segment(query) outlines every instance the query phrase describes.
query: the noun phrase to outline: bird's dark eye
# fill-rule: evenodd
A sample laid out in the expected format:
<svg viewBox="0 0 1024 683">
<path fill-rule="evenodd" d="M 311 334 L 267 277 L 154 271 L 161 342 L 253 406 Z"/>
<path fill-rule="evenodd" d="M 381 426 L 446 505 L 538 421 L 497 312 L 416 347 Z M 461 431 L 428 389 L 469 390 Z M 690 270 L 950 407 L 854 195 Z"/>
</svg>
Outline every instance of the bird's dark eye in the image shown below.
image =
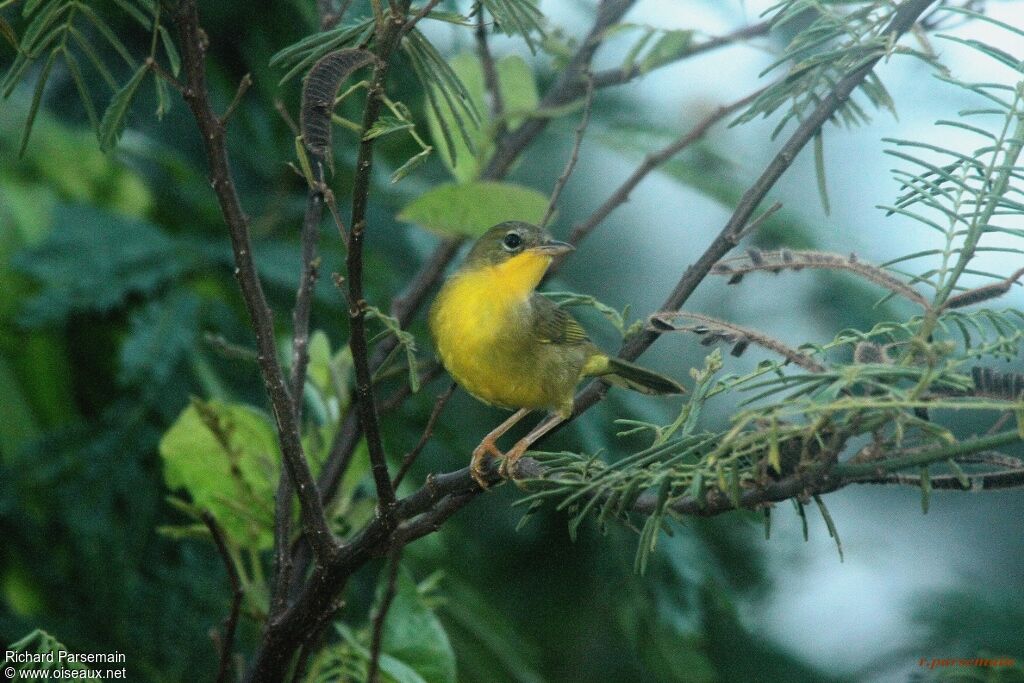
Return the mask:
<svg viewBox="0 0 1024 683">
<path fill-rule="evenodd" d="M 503 239 L 503 246 L 510 251 L 514 250 L 520 247 L 523 241 L 521 236 L 513 231 L 505 235 Z"/>
</svg>

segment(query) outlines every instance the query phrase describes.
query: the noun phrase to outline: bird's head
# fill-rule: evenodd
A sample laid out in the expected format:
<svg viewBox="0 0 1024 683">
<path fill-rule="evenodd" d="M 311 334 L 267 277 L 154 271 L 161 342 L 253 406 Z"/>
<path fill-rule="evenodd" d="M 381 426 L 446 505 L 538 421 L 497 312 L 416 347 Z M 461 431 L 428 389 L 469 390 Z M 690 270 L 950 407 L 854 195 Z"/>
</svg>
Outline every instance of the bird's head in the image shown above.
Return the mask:
<svg viewBox="0 0 1024 683">
<path fill-rule="evenodd" d="M 511 261 L 542 261 L 547 265 L 553 257 L 573 251 L 574 247 L 567 243 L 553 239 L 547 231 L 528 223 L 516 221 L 507 221 L 494 226 L 481 236 L 474 244 L 466 258 L 466 266 L 473 268 L 489 266 L 500 266 Z"/>
</svg>

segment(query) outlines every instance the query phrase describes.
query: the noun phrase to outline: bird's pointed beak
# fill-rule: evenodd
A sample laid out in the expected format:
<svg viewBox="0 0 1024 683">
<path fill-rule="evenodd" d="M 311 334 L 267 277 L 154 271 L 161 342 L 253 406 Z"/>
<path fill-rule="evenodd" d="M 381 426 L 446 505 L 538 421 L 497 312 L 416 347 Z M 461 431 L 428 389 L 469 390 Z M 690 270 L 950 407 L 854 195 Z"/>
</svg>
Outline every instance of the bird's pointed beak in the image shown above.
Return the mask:
<svg viewBox="0 0 1024 683">
<path fill-rule="evenodd" d="M 569 253 L 575 250 L 574 245 L 561 241 L 552 239 L 548 239 L 539 245 L 533 248 L 533 250 L 553 257 Z"/>
</svg>

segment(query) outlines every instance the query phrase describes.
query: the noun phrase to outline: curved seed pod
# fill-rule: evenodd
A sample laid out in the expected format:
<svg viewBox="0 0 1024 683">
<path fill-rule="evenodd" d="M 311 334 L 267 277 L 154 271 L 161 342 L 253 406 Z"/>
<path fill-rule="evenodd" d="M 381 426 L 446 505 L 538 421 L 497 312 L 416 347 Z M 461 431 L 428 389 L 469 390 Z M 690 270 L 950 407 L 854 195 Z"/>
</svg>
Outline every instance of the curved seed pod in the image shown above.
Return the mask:
<svg viewBox="0 0 1024 683">
<path fill-rule="evenodd" d="M 314 154 L 322 158 L 326 158 L 331 147 L 332 135 L 331 117 L 340 86 L 354 71 L 375 61 L 375 56 L 368 51 L 356 49 L 342 49 L 330 53 L 321 58 L 310 70 L 304 82 L 300 120 L 301 130 L 306 147 Z"/>
</svg>

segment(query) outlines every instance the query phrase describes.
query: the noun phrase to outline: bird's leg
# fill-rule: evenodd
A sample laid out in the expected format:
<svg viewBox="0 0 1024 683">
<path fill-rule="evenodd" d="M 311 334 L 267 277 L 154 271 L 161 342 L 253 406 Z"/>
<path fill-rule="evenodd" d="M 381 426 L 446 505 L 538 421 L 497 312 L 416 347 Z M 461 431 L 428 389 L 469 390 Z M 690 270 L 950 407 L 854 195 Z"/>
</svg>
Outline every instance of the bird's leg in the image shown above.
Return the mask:
<svg viewBox="0 0 1024 683">
<path fill-rule="evenodd" d="M 551 414 L 520 440 L 506 454 L 499 471 L 504 478 L 515 478 L 516 468 L 518 461 L 532 444 L 567 419 L 565 415 Z"/>
<path fill-rule="evenodd" d="M 529 413 L 529 409 L 520 409 L 508 419 L 486 435 L 473 452 L 470 466 L 472 478 L 484 489 L 488 488 L 486 477 L 486 462 L 489 456 L 503 457 L 503 453 L 497 447 L 496 441 Z"/>
</svg>

